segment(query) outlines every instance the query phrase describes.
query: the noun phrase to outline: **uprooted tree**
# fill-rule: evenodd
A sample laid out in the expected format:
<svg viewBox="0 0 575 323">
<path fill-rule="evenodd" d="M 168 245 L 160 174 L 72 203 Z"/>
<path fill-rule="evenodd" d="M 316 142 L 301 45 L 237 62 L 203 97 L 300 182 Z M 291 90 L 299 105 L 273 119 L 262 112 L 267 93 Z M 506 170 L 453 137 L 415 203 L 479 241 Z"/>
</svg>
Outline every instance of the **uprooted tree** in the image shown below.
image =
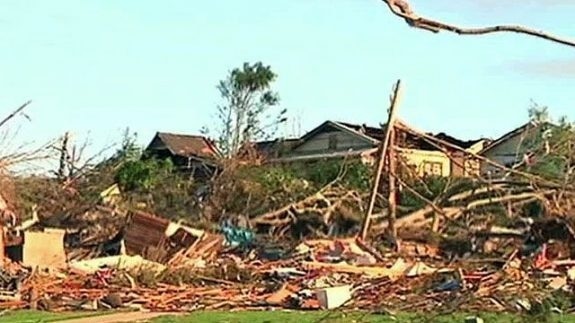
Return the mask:
<svg viewBox="0 0 575 323">
<path fill-rule="evenodd" d="M 217 128 L 217 141 L 218 147 L 225 157 L 229 158 L 235 155 L 245 143 L 262 139 L 274 137 L 278 125 L 286 121 L 286 109 L 274 111 L 279 103 L 279 95 L 271 89 L 272 83 L 276 80 L 277 76 L 270 67 L 258 62 L 254 64 L 246 63 L 240 68 L 233 69 L 225 79 L 219 82 L 217 87 L 223 100 L 222 104 L 218 106 L 217 116 L 220 124 Z M 203 132 L 210 132 L 206 127 Z"/>
</svg>

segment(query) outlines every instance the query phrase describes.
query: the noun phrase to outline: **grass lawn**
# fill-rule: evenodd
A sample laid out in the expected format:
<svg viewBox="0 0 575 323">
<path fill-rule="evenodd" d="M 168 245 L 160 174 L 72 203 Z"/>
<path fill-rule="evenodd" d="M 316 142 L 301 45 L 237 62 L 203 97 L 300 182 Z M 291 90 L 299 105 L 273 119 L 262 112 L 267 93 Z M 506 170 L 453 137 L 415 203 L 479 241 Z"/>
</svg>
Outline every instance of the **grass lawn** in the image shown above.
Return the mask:
<svg viewBox="0 0 575 323">
<path fill-rule="evenodd" d="M 161 317 L 152 321 L 155 323 L 179 323 L 190 322 L 213 323 L 258 323 L 277 322 L 300 323 L 318 323 L 322 322 L 327 323 L 370 322 L 393 323 L 401 322 L 410 323 L 436 323 L 464 323 L 465 319 L 470 315 L 462 314 L 458 314 L 442 316 L 406 314 L 396 316 L 380 315 L 371 315 L 364 313 L 320 312 L 293 312 L 278 311 L 274 312 L 199 312 L 184 316 L 172 317 Z M 522 317 L 505 314 L 492 314 L 486 313 L 478 315 L 487 323 L 496 322 L 503 322 L 507 323 L 514 322 L 518 323 L 523 322 L 536 323 L 545 321 L 532 317 Z M 550 322 L 575 322 L 575 316 L 566 316 L 564 317 L 554 316 Z"/>
<path fill-rule="evenodd" d="M 413 314 L 403 314 L 395 317 L 383 315 L 370 315 L 366 313 L 316 312 L 307 312 L 267 311 L 265 312 L 198 312 L 183 316 L 161 317 L 151 321 L 155 323 L 185 323 L 189 322 L 208 323 L 265 323 L 272 322 L 305 323 L 333 322 L 338 323 L 351 322 L 412 323 L 436 323 L 463 323 L 467 314 L 459 314 L 444 316 L 436 316 L 428 315 L 424 316 Z M 112 312 L 99 313 L 94 312 L 54 313 L 31 311 L 17 311 L 5 313 L 0 317 L 0 322 L 15 322 L 22 323 L 45 322 L 57 322 L 63 320 L 109 314 Z M 504 314 L 491 314 L 487 313 L 478 315 L 487 323 L 498 322 L 523 322 L 536 323 L 545 321 L 532 317 L 522 317 Z M 575 322 L 575 316 L 567 316 L 563 317 L 555 316 L 550 322 Z"/>
<path fill-rule="evenodd" d="M 45 322 L 55 322 L 60 320 L 80 318 L 95 316 L 102 314 L 101 312 L 73 312 L 59 313 L 36 311 L 23 311 L 12 311 L 7 312 L 0 316 L 0 322 L 36 323 Z"/>
</svg>

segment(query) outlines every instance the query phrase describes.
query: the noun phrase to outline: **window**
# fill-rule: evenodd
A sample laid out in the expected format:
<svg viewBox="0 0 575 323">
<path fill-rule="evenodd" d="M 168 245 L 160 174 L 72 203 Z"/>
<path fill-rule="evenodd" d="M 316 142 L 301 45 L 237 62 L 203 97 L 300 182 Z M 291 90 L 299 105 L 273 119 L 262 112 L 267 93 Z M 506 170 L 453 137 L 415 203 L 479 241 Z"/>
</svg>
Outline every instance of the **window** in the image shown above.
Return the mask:
<svg viewBox="0 0 575 323">
<path fill-rule="evenodd" d="M 464 176 L 476 176 L 480 174 L 480 165 L 479 161 L 475 160 L 471 160 L 467 159 L 464 163 Z"/>
<path fill-rule="evenodd" d="M 432 162 L 424 161 L 423 164 L 423 171 L 424 175 L 430 176 L 442 176 L 442 163 L 438 162 Z"/>
<path fill-rule="evenodd" d="M 440 163 L 433 163 L 432 168 L 432 174 L 434 175 L 441 176 L 442 174 L 442 164 Z"/>
<path fill-rule="evenodd" d="M 329 136 L 328 149 L 331 150 L 336 150 L 337 148 L 337 135 L 335 134 L 330 134 Z"/>
</svg>

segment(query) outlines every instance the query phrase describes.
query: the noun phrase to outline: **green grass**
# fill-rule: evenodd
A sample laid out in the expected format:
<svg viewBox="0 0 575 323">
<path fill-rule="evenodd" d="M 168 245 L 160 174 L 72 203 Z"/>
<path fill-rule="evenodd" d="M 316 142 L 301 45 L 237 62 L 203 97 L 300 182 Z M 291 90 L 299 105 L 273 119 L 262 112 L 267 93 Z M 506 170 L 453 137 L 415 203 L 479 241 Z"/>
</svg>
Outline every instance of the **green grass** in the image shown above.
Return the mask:
<svg viewBox="0 0 575 323">
<path fill-rule="evenodd" d="M 329 323 L 367 322 L 386 323 L 463 323 L 465 318 L 470 315 L 460 314 L 440 316 L 409 314 L 403 314 L 396 316 L 367 314 L 357 312 L 351 313 L 335 312 L 269 311 L 262 312 L 197 312 L 181 316 L 168 316 L 155 319 L 151 322 L 158 323 L 185 323 L 189 322 L 208 323 L 261 323 L 276 322 L 299 323 L 318 323 L 322 322 Z M 6 313 L 0 317 L 0 322 L 34 323 L 39 322 L 55 322 L 70 319 L 81 318 L 100 315 L 112 314 L 112 312 L 88 312 L 54 313 L 31 311 L 17 311 Z M 537 323 L 545 321 L 531 317 L 521 317 L 509 314 L 497 314 L 485 313 L 478 315 L 487 323 L 498 322 Z M 555 316 L 548 322 L 575 323 L 575 316 L 570 316 L 561 317 Z"/>
<path fill-rule="evenodd" d="M 439 316 L 430 315 L 404 314 L 395 316 L 385 315 L 371 315 L 363 313 L 321 312 L 296 312 L 276 311 L 274 312 L 197 312 L 185 316 L 161 317 L 152 321 L 155 323 L 179 323 L 190 322 L 213 323 L 260 323 L 277 322 L 300 323 L 339 323 L 358 322 L 393 323 L 463 323 L 468 314 L 459 314 Z M 507 323 L 514 322 L 520 323 L 524 322 L 533 323 L 545 322 L 528 316 L 524 318 L 508 314 L 497 314 L 485 313 L 479 315 L 486 323 L 499 322 L 503 322 Z M 555 316 L 548 322 L 559 322 L 564 323 L 575 322 L 575 316 L 561 317 Z"/>
<path fill-rule="evenodd" d="M 101 312 L 71 312 L 59 313 L 36 311 L 21 310 L 21 311 L 6 312 L 6 313 L 0 316 L 0 323 L 5 322 L 31 323 L 50 322 L 54 322 L 62 320 L 70 319 L 83 318 L 87 317 L 96 316 L 102 314 Z"/>
</svg>

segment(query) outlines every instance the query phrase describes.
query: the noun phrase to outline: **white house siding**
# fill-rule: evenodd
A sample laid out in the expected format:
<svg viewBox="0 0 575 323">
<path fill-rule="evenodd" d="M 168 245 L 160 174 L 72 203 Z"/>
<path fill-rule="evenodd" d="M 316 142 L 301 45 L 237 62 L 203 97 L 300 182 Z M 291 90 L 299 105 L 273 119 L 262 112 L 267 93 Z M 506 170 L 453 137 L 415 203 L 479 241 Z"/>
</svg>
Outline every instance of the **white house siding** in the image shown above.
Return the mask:
<svg viewBox="0 0 575 323">
<path fill-rule="evenodd" d="M 537 128 L 532 129 L 518 134 L 507 139 L 507 140 L 483 153 L 483 156 L 501 165 L 510 167 L 522 160 L 524 155 L 527 151 L 527 144 L 540 134 Z M 493 166 L 486 162 L 482 162 L 481 169 L 482 174 L 496 174 L 499 172 L 499 168 Z"/>
<path fill-rule="evenodd" d="M 337 130 L 333 130 L 320 133 L 315 136 L 293 150 L 289 155 L 310 155 L 331 152 L 336 152 L 352 150 L 362 150 L 372 148 L 378 145 L 370 143 L 368 141 L 343 131 Z M 335 138 L 336 145 L 335 149 L 330 149 L 330 138 Z"/>
</svg>

